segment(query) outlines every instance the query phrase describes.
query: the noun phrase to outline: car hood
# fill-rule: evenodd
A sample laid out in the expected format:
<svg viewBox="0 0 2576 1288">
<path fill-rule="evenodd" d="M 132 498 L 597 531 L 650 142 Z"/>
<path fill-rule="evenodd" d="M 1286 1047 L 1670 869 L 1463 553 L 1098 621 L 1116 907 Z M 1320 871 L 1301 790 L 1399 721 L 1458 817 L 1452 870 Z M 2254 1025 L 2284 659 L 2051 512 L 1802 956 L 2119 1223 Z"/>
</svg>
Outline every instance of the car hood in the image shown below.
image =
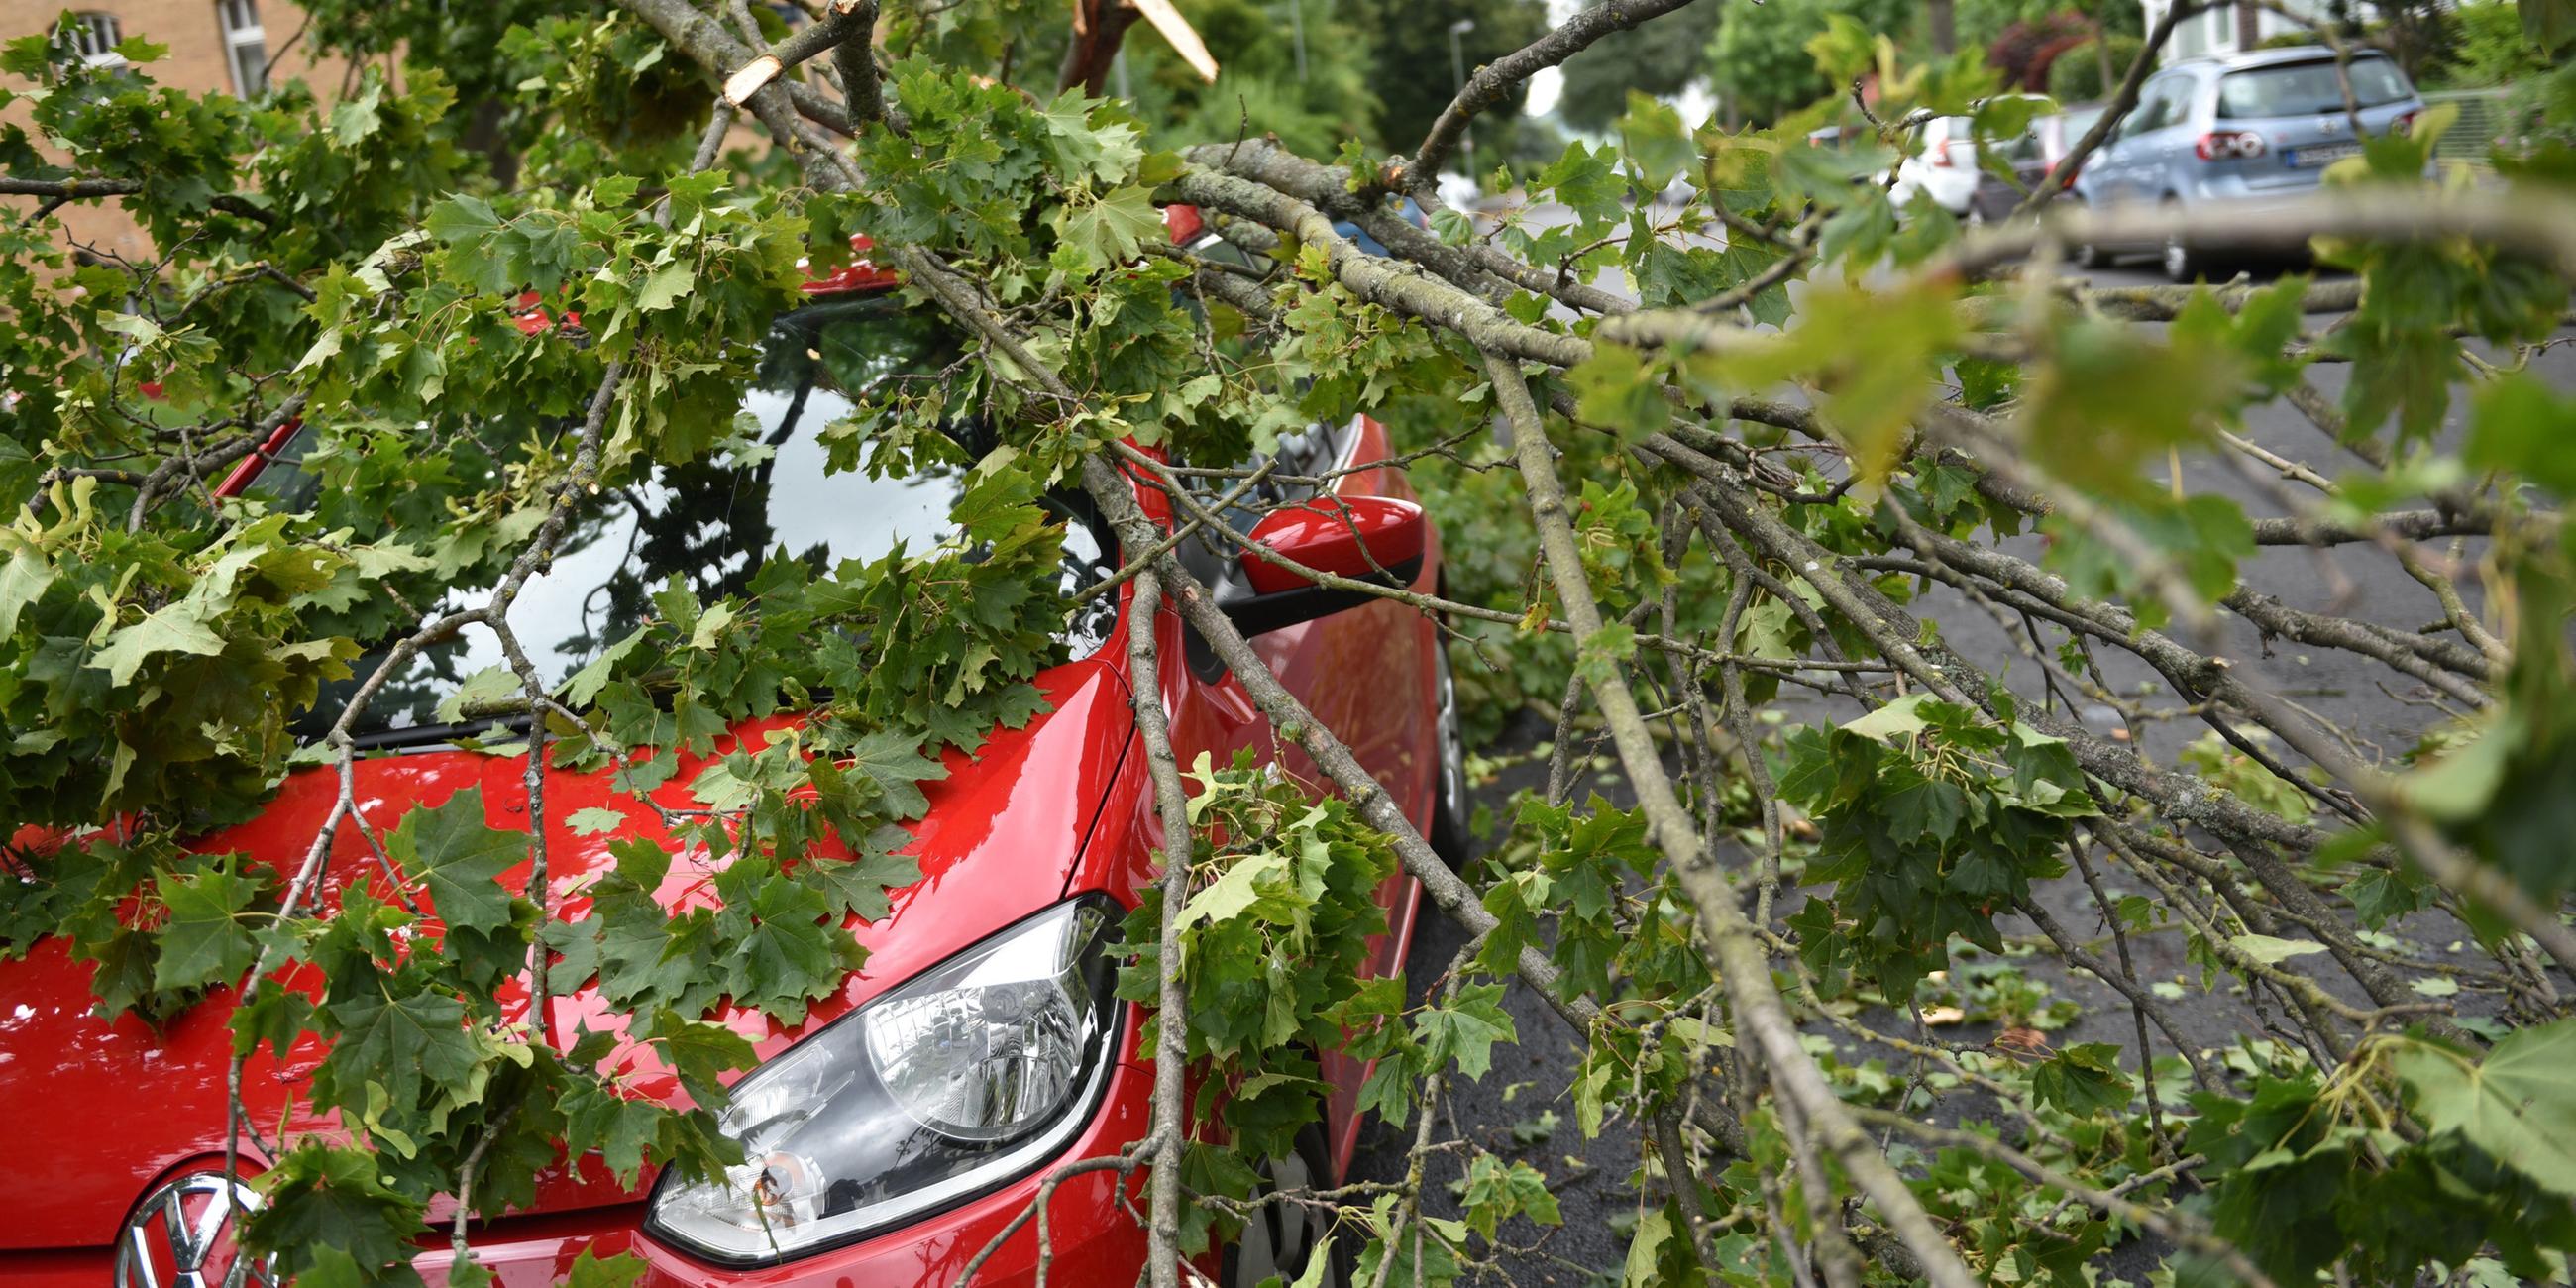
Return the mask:
<svg viewBox="0 0 2576 1288">
<path fill-rule="evenodd" d="M 222 1155 L 231 994 L 222 990 L 157 1029 L 130 1015 L 107 1021 L 92 1014 L 91 970 L 58 941 L 44 941 L 21 960 L 0 963 L 0 1122 L 9 1124 L 9 1159 L 0 1169 L 0 1249 L 97 1247 L 111 1243 L 126 1212 L 156 1181 L 191 1162 Z M 746 1011 L 724 1017 L 770 1057 L 810 1029 L 1062 896 L 1134 735 L 1124 685 L 1115 667 L 1094 659 L 1060 666 L 1038 677 L 1052 708 L 1021 730 L 1001 730 L 972 758 L 951 750 L 946 779 L 922 784 L 932 806 L 911 829 L 923 879 L 891 894 L 891 914 L 852 929 L 869 954 L 864 966 L 793 1030 Z M 407 810 L 480 786 L 494 827 L 525 827 L 524 759 L 444 749 L 360 761 L 355 782 L 361 812 L 374 828 L 389 828 Z M 606 774 L 555 774 L 547 780 L 549 882 L 559 915 L 578 919 L 591 875 L 613 865 L 607 843 L 630 832 L 581 837 L 562 825 L 578 809 L 614 805 Z M 334 770 L 299 772 L 257 820 L 210 835 L 191 847 L 211 852 L 239 850 L 288 869 L 304 854 L 337 793 Z M 333 1130 L 299 1110 L 303 1084 L 324 1053 L 311 1038 L 279 1062 L 264 1047 L 245 1070 L 245 1101 L 271 1136 L 283 1110 L 291 1131 Z M 537 1210 L 552 1211 L 633 1200 L 595 1164 L 558 1170 L 540 1181 Z M 555 1000 L 555 1031 L 605 1027 L 606 1005 L 587 989 Z M 347 826 L 335 840 L 333 881 L 362 880 L 375 862 L 366 840 Z M 682 860 L 659 894 L 667 905 L 710 899 L 709 870 Z M 682 1098 L 676 1083 L 644 1076 L 638 1090 L 676 1103 Z M 780 722 L 738 728 L 749 739 Z M 524 866 L 501 879 L 523 889 Z M 695 769 L 686 763 L 671 782 L 686 783 Z"/>
</svg>

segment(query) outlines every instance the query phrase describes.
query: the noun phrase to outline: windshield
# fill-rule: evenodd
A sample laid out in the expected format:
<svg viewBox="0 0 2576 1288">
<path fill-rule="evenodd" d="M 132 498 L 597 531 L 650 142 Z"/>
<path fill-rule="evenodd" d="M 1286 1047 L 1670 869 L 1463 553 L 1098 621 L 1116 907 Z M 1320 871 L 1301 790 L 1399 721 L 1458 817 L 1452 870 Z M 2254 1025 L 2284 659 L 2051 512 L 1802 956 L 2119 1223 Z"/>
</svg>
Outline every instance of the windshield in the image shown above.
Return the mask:
<svg viewBox="0 0 2576 1288">
<path fill-rule="evenodd" d="M 960 352 L 953 333 L 935 316 L 884 297 L 814 305 L 782 318 L 770 334 L 742 411 L 757 423 L 755 440 L 680 467 L 654 467 L 648 480 L 603 493 L 564 534 L 549 567 L 529 579 L 508 617 L 537 670 L 557 682 L 641 625 L 653 611 L 651 596 L 676 576 L 704 602 L 745 593 L 759 567 L 777 550 L 822 570 L 847 559 L 874 560 L 900 544 L 924 552 L 954 531 L 949 510 L 962 489 L 964 466 L 930 462 L 901 477 L 875 478 L 856 468 L 832 472 L 820 430 L 852 414 L 852 399 L 894 381 L 937 379 Z M 372 743 L 423 741 L 463 731 L 437 725 L 436 708 L 465 677 L 505 662 L 493 633 L 470 627 L 457 638 L 424 650 L 376 696 L 358 729 Z M 1066 518 L 1063 586 L 1068 595 L 1114 571 L 1113 542 L 1085 497 L 1061 492 L 1045 503 Z M 295 508 L 310 499 L 317 478 L 294 465 L 306 446 L 301 437 L 251 485 Z M 1068 624 L 1062 635 L 1078 655 L 1096 647 L 1115 614 L 1115 597 L 1101 597 Z M 327 686 L 309 718 L 317 735 L 384 655 L 378 651 L 353 663 L 354 679 Z M 983 426 L 970 418 L 948 428 L 970 455 L 982 450 Z M 452 592 L 438 612 L 484 603 L 488 586 Z"/>
<path fill-rule="evenodd" d="M 2346 104 L 2334 61 L 2322 60 L 2229 73 L 2221 82 L 2217 115 L 2224 120 L 2342 113 Z M 2355 105 L 2367 108 L 2407 99 L 2411 91 L 2396 66 L 2385 58 L 2356 58 L 2348 68 Z"/>
</svg>

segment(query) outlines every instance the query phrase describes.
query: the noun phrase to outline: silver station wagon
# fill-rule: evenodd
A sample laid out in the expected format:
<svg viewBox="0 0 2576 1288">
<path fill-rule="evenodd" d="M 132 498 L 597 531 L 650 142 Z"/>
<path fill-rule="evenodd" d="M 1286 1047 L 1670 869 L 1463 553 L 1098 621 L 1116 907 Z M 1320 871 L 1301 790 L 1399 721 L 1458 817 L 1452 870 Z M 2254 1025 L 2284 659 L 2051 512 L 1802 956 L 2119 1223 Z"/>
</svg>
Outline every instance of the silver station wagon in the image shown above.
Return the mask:
<svg viewBox="0 0 2576 1288">
<path fill-rule="evenodd" d="M 2142 85 L 2138 104 L 2075 179 L 2074 191 L 2083 202 L 2100 207 L 2165 204 L 2190 208 L 2212 203 L 2254 205 L 2297 196 L 2315 189 L 2327 165 L 2360 151 L 2363 137 L 2403 132 L 2425 105 L 2396 63 L 2375 52 L 2355 54 L 2340 77 L 2332 51 L 2314 45 L 2179 61 Z M 2097 268 L 2123 253 L 2160 253 L 2169 278 L 2186 283 L 2209 269 L 2205 253 L 2178 235 L 2158 244 L 2081 247 L 2084 266 Z"/>
</svg>

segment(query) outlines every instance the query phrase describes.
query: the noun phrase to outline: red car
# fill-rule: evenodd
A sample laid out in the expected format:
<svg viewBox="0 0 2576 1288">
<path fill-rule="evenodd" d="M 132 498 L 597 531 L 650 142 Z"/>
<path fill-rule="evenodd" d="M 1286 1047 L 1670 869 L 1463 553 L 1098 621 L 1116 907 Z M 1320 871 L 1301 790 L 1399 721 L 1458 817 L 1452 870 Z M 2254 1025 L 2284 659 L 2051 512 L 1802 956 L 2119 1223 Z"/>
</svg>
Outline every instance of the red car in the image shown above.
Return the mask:
<svg viewBox="0 0 2576 1288">
<path fill-rule="evenodd" d="M 952 750 L 910 847 L 924 874 L 880 921 L 855 927 L 867 964 L 797 1028 L 736 1012 L 764 1062 L 739 1080 L 723 1121 L 789 1196 L 768 1206 L 769 1233 L 724 1186 L 618 1185 L 593 1158 L 548 1174 L 532 1209 L 489 1215 L 472 1226 L 476 1256 L 509 1286 L 557 1283 L 582 1251 L 639 1253 L 650 1285 L 946 1285 L 1033 1197 L 1053 1163 L 1113 1153 L 1147 1131 L 1152 1073 L 1134 1011 L 1112 998 L 1105 944 L 1145 883 L 1160 830 L 1129 706 L 1125 632 L 1156 631 L 1163 693 L 1180 759 L 1274 745 L 1255 706 L 1168 609 L 1139 613 L 1129 585 L 1068 625 L 1069 660 L 1038 677 L 1052 710 L 1019 730 L 999 729 L 972 758 Z M 220 993 L 159 1029 L 93 1015 L 89 968 L 52 940 L 0 968 L 1 1282 L 38 1288 L 175 1288 L 220 1282 L 232 1259 L 223 1169 L 229 995 Z M 959 343 L 942 319 L 899 303 L 885 275 L 864 269 L 813 282 L 811 303 L 779 320 L 747 404 L 768 451 L 663 472 L 580 524 L 511 616 L 539 663 L 564 673 L 650 612 L 649 592 L 676 573 L 704 597 L 740 590 L 766 551 L 859 559 L 940 536 L 960 480 L 940 471 L 887 481 L 826 471 L 819 429 L 845 414 L 858 386 L 940 371 Z M 1423 829 L 1453 846 L 1463 833 L 1462 757 L 1443 651 L 1432 624 L 1403 606 L 1309 585 L 1195 539 L 1183 549 L 1276 672 L 1350 747 Z M 379 700 L 357 771 L 362 813 L 374 827 L 479 787 L 493 826 L 524 826 L 523 760 L 456 748 L 476 728 L 438 722 L 437 700 L 495 650 L 487 635 L 427 654 Z M 1232 519 L 1301 562 L 1357 576 L 1382 567 L 1427 590 L 1438 576 L 1438 542 L 1399 468 L 1344 474 L 1333 505 L 1281 490 Z M 1065 1182 L 1051 1200 L 1052 1283 L 1130 1288 L 1147 1247 L 1110 1171 Z M 337 792 L 331 769 L 295 773 L 260 818 L 199 840 L 292 869 Z M 564 819 L 611 798 L 606 775 L 560 772 L 546 784 L 552 900 L 566 916 L 616 837 L 576 835 Z M 1328 1053 L 1329 1130 L 1276 1167 L 1280 1184 L 1338 1181 L 1353 1153 L 1362 1067 Z M 321 1056 L 310 1040 L 286 1062 L 255 1057 L 244 1080 L 254 1119 L 298 1131 L 336 1130 L 300 1109 L 300 1082 Z M 1312 475 L 1390 455 L 1383 429 L 1365 416 L 1282 443 L 1288 474 Z M 1067 594 L 1116 569 L 1115 542 L 1080 494 L 1062 494 Z M 1238 1254 L 1202 1263 L 1249 1283 L 1301 1261 L 1313 1231 L 1255 1223 Z M 1414 922 L 1419 886 L 1399 873 L 1382 888 L 1390 932 L 1375 946 L 1378 970 L 1398 969 Z M 262 472 L 228 482 L 301 502 L 317 482 L 297 467 L 299 438 Z M 1033 1280 L 1037 1241 L 1025 1227 L 977 1276 L 993 1286 Z M 707 898 L 708 871 L 681 861 L 657 895 L 667 903 Z M 553 1000 L 557 1033 L 604 1013 L 596 995 L 582 990 Z M 1004 1044 L 1015 1084 L 974 1094 L 994 1067 L 956 1058 Z M 365 880 L 366 843 L 344 824 L 345 879 Z M 440 1238 L 414 1264 L 437 1284 L 450 1256 Z M 1167 498 L 1139 484 L 1147 512 L 1169 523 Z M 691 765 L 664 790 L 680 806 Z M 1321 781 L 1293 751 L 1282 768 Z M 1141 1211 L 1144 1173 L 1123 1182 Z M 678 1100 L 670 1081 L 641 1090 Z"/>
</svg>

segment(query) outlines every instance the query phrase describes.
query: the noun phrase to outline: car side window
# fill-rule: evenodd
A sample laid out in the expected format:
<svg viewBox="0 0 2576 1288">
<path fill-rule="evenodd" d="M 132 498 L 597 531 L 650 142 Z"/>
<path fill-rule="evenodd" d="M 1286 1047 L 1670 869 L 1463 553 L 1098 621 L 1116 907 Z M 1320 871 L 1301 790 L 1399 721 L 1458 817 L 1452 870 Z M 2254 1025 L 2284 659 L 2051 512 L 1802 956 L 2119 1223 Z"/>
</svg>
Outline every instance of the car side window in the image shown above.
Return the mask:
<svg viewBox="0 0 2576 1288">
<path fill-rule="evenodd" d="M 2138 104 L 2120 126 L 2119 137 L 2124 141 L 2134 137 L 2154 127 L 2154 119 L 2160 109 L 2163 87 L 2160 83 L 2148 86 L 2142 93 Z"/>
<path fill-rule="evenodd" d="M 1240 247 L 1211 231 L 1185 247 L 1189 253 L 1210 261 L 1246 270 L 1256 277 L 1266 278 L 1273 265 L 1270 261 L 1256 259 Z"/>
</svg>

